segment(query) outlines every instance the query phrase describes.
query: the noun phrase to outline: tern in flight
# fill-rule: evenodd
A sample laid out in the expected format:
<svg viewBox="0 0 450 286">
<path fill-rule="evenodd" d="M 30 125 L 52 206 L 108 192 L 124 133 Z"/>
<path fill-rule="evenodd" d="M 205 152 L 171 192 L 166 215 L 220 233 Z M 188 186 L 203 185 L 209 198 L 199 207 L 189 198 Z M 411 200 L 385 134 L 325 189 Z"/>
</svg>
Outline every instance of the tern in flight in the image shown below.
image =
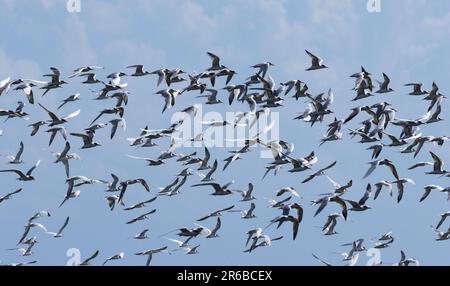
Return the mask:
<svg viewBox="0 0 450 286">
<path fill-rule="evenodd" d="M 228 187 L 234 182 L 230 182 L 222 186 L 220 184 L 216 183 L 204 183 L 192 185 L 191 187 L 204 186 L 212 186 L 214 190 L 214 193 L 210 194 L 216 196 L 222 196 L 229 195 L 233 194 L 233 191 L 229 190 Z"/>
<path fill-rule="evenodd" d="M 103 266 L 104 266 L 110 261 L 123 259 L 125 254 L 123 253 L 125 252 L 121 252 L 119 253 L 114 255 L 107 258 L 102 265 Z"/>
<path fill-rule="evenodd" d="M 0 198 L 0 204 L 5 201 L 11 199 L 13 195 L 20 193 L 22 190 L 22 188 L 19 189 L 13 192 L 7 194 L 1 197 Z"/>
<path fill-rule="evenodd" d="M 323 64 L 323 59 L 319 58 L 321 57 L 316 56 L 307 50 L 304 51 L 310 56 L 311 60 L 311 66 L 307 69 L 305 70 L 308 71 L 318 70 L 320 69 L 329 68 Z"/>
<path fill-rule="evenodd" d="M 69 222 L 70 217 L 68 216 L 65 221 L 61 228 L 56 233 L 54 232 L 45 232 L 48 234 L 54 237 L 54 238 L 58 238 L 63 237 L 63 231 L 67 226 Z"/>
<path fill-rule="evenodd" d="M 8 159 L 10 164 L 22 164 L 23 162 L 21 158 L 22 155 L 24 150 L 24 145 L 22 141 L 20 143 L 20 147 L 16 155 L 15 156 L 11 155 L 12 156 L 7 156 Z"/>
<path fill-rule="evenodd" d="M 40 159 L 39 161 L 25 173 L 19 170 L 11 169 L 4 170 L 0 170 L 0 172 L 11 172 L 15 173 L 19 176 L 18 180 L 23 181 L 32 181 L 36 179 L 34 178 L 36 177 L 32 176 L 32 172 L 39 166 L 40 162 Z"/>
</svg>

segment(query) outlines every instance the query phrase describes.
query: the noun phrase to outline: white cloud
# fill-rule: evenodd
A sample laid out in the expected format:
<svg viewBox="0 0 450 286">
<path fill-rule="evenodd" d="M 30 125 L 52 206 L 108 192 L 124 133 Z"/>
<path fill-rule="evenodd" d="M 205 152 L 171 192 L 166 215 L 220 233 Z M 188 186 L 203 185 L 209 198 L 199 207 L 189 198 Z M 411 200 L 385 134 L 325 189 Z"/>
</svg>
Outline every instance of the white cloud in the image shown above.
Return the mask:
<svg viewBox="0 0 450 286">
<path fill-rule="evenodd" d="M 96 64 L 97 56 L 89 41 L 89 36 L 87 32 L 86 25 L 77 15 L 74 14 L 67 17 L 62 27 L 58 29 L 58 33 L 57 34 L 59 38 L 55 43 L 60 44 L 62 49 L 60 55 L 62 63 L 66 66 L 70 66 L 70 68 L 86 65 Z"/>
<path fill-rule="evenodd" d="M 150 43 L 146 42 L 136 42 L 130 41 L 123 39 L 124 40 L 119 40 L 109 43 L 103 48 L 101 57 L 112 59 L 114 59 L 114 62 L 123 66 L 127 65 L 140 64 L 144 64 L 150 67 L 160 67 L 164 65 L 166 61 L 166 55 L 164 51 L 160 49 L 153 47 Z"/>
<path fill-rule="evenodd" d="M 348 0 L 342 0 L 338 1 L 334 0 L 309 0 L 308 2 L 311 9 L 311 17 L 313 22 L 317 24 L 324 24 L 324 28 L 325 27 L 336 29 L 337 28 L 341 29 L 347 26 L 348 21 L 354 20 L 355 16 L 353 9 L 354 1 Z"/>
<path fill-rule="evenodd" d="M 40 78 L 41 74 L 42 74 L 39 65 L 34 61 L 30 59 L 24 58 L 15 59 L 10 57 L 4 51 L 0 50 L 0 72 L 1 78 L 6 78 L 4 77 L 10 76 L 14 78 Z"/>
</svg>

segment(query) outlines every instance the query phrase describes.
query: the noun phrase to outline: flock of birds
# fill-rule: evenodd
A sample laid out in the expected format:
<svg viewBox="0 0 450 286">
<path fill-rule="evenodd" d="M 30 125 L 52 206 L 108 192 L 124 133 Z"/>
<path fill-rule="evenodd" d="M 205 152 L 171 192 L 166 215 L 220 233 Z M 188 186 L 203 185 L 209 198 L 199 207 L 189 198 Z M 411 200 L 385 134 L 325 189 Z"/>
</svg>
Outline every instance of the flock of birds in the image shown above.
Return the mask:
<svg viewBox="0 0 450 286">
<path fill-rule="evenodd" d="M 352 179 L 342 186 L 327 174 L 338 162 L 332 162 L 317 170 L 318 157 L 312 152 L 304 157 L 294 157 L 294 143 L 281 140 L 263 142 L 261 135 L 270 131 L 272 124 L 253 137 L 245 139 L 244 147 L 231 153 L 224 161 L 223 171 L 256 146 L 270 150 L 274 159 L 265 166 L 264 179 L 271 171 L 275 175 L 287 165 L 290 173 L 310 172 L 301 183 L 305 184 L 320 177 L 326 178 L 331 184 L 331 192 L 320 195 L 310 203 L 315 209 L 314 217 L 333 206 L 339 207 L 339 212 L 329 214 L 322 227 L 323 235 L 330 236 L 336 234 L 337 225 L 348 220 L 351 212 L 366 212 L 372 208 L 367 204 L 372 196 L 376 200 L 384 191 L 392 196 L 395 185 L 397 192 L 397 202 L 400 203 L 409 184 L 415 184 L 412 179 L 402 177 L 394 162 L 388 159 L 379 159 L 385 148 L 399 148 L 401 153 L 417 156 L 425 144 L 444 145 L 450 138 L 446 136 L 426 136 L 420 133 L 420 127 L 441 122 L 442 101 L 446 98 L 434 82 L 430 91 L 425 91 L 420 83 L 411 83 L 404 85 L 411 88 L 410 96 L 423 97 L 429 104 L 424 115 L 416 119 L 401 119 L 396 116 L 397 109 L 385 101 L 369 106 L 362 105 L 352 108 L 348 115 L 338 120 L 333 110 L 334 95 L 332 90 L 316 96 L 310 95 L 308 84 L 300 80 L 291 80 L 277 85 L 268 72 L 274 64 L 266 62 L 252 66 L 254 73 L 242 84 L 231 84 L 237 72 L 223 65 L 218 55 L 208 52 L 212 64 L 201 73 L 187 74 L 181 69 L 162 69 L 151 72 L 145 70 L 143 64 L 126 67 L 131 73 L 119 71 L 108 75 L 105 80 L 97 80 L 96 71 L 104 67 L 90 66 L 78 68 L 65 81 L 59 69 L 52 67 L 48 82 L 26 79 L 6 79 L 0 82 L 0 96 L 16 91 L 24 94 L 29 104 L 38 104 L 49 118 L 29 124 L 32 136 L 44 131 L 49 134 L 49 147 L 58 136 L 65 143 L 63 151 L 54 154 L 56 164 L 61 163 L 65 167 L 67 191 L 61 198 L 60 208 L 79 197 L 81 192 L 78 188 L 84 185 L 100 184 L 106 187 L 106 202 L 111 211 L 121 208 L 126 212 L 141 212 L 125 223 L 135 224 L 148 219 L 158 219 L 156 204 L 163 196 L 168 198 L 180 194 L 188 180 L 198 181 L 191 184 L 192 188 L 208 188 L 213 191 L 211 195 L 219 197 L 240 194 L 240 199 L 233 205 L 212 211 L 199 218 L 193 225 L 180 228 L 159 236 L 168 242 L 157 248 L 144 250 L 131 254 L 146 257 L 146 265 L 150 265 L 153 255 L 181 250 L 190 255 L 199 253 L 202 239 L 219 238 L 223 218 L 228 213 L 239 212 L 242 219 L 255 219 L 256 199 L 258 195 L 250 181 L 246 191 L 231 189 L 232 182 L 224 184 L 215 180 L 214 175 L 219 167 L 219 160 L 212 158 L 207 147 L 202 148 L 204 155 L 200 156 L 198 151 L 188 154 L 177 153 L 176 148 L 182 144 L 176 135 L 184 120 L 180 120 L 161 130 L 150 130 L 147 125 L 136 138 L 127 138 L 131 146 L 138 148 L 159 148 L 155 141 L 172 138 L 170 145 L 156 158 L 129 157 L 147 162 L 149 166 L 159 166 L 172 159 L 180 164 L 180 171 L 173 182 L 155 192 L 145 178 L 123 178 L 111 173 L 111 181 L 71 175 L 69 165 L 80 159 L 79 155 L 71 152 L 78 138 L 82 140 L 81 149 L 101 148 L 102 144 L 95 141 L 96 131 L 111 125 L 110 137 L 112 141 L 118 129 L 125 128 L 129 93 L 123 79 L 128 76 L 134 77 L 157 76 L 157 86 L 166 86 L 155 93 L 164 99 L 163 113 L 176 105 L 177 99 L 189 93 L 199 93 L 198 98 L 205 98 L 207 105 L 224 104 L 248 104 L 249 111 L 238 113 L 234 122 L 222 121 L 204 122 L 208 128 L 223 128 L 227 126 L 253 126 L 260 116 L 281 107 L 289 94 L 296 100 L 307 101 L 307 108 L 295 118 L 312 127 L 331 117 L 326 134 L 320 140 L 320 145 L 343 139 L 343 128 L 357 117 L 364 117 L 362 124 L 354 128 L 347 128 L 350 136 L 369 146 L 373 160 L 363 178 L 367 180 L 377 168 L 388 168 L 390 177 L 374 184 L 369 183 L 360 200 L 350 199 L 347 193 L 353 186 Z M 248 230 L 243 238 L 244 252 L 251 253 L 286 238 L 287 233 L 274 237 L 267 235 L 267 229 L 279 229 L 284 225 L 289 225 L 289 239 L 297 240 L 304 216 L 304 209 L 308 205 L 301 203 L 301 196 L 293 186 L 278 189 L 268 204 L 275 214 L 265 225 Z M 116 104 L 100 111 L 82 132 L 68 132 L 64 125 L 81 113 L 79 109 L 66 116 L 58 115 L 61 108 L 77 103 L 80 93 L 69 96 L 53 111 L 35 100 L 35 93 L 40 89 L 45 96 L 78 79 L 83 79 L 82 84 L 102 87 L 96 94 L 96 100 L 113 100 Z M 17 251 L 23 256 L 31 256 L 41 234 L 62 239 L 65 229 L 71 227 L 70 216 L 66 217 L 60 229 L 54 232 L 48 231 L 42 222 L 52 216 L 49 211 L 39 211 L 26 221 L 23 233 L 18 234 L 17 246 L 10 249 Z M 360 72 L 351 75 L 355 80 L 355 101 L 391 92 L 389 77 L 383 73 L 383 80 L 375 88 L 371 73 L 362 68 Z M 33 175 L 40 161 L 27 170 L 21 167 L 26 151 L 24 144 L 20 141 L 18 153 L 7 157 L 11 168 L 0 169 L 2 180 L 17 178 L 25 184 L 36 179 Z M 352 247 L 344 256 L 345 265 L 356 265 L 360 253 L 370 248 L 385 249 L 395 242 L 394 234 L 389 232 L 375 239 L 370 247 L 363 238 L 346 245 Z M 443 162 L 436 152 L 429 151 L 430 162 L 416 162 L 409 169 L 425 168 L 428 175 L 450 177 L 450 171 L 443 169 Z M 450 211 L 441 215 L 437 224 L 431 227 L 439 241 L 450 239 L 450 224 L 445 224 Z M 127 194 L 132 187 L 156 194 L 150 198 L 132 205 L 125 204 Z M 0 115 L 8 120 L 15 118 L 30 119 L 21 100 L 15 110 L 0 110 Z M 450 187 L 426 185 L 420 203 L 432 194 L 444 193 L 450 201 Z M 312 65 L 305 71 L 316 71 L 327 68 L 322 59 L 307 51 Z M 20 199 L 22 188 L 0 196 L 0 206 L 12 199 Z M 202 103 L 197 103 L 180 111 L 186 119 L 195 115 Z M 400 261 L 394 265 L 405 266 L 418 264 L 417 258 L 407 258 L 402 250 Z M 103 265 L 126 257 L 124 252 L 102 258 Z M 133 236 L 136 241 L 149 239 L 147 228 Z M 98 250 L 79 265 L 90 265 L 102 252 Z M 203 141 L 203 132 L 186 141 L 199 142 Z M 215 88 L 220 78 L 224 78 L 225 86 L 220 89 Z M 228 95 L 224 103 L 219 95 L 221 89 Z M 26 265 L 38 262 L 34 260 L 9 265 Z M 332 265 L 314 254 L 315 259 L 326 265 Z M 106 123 L 98 123 L 107 117 L 112 118 Z M 205 227 L 206 222 L 214 223 L 212 228 Z M 248 208 L 236 206 L 248 204 Z M 179 239 L 170 238 L 173 233 Z M 173 86 L 184 86 L 177 89 Z"/>
</svg>

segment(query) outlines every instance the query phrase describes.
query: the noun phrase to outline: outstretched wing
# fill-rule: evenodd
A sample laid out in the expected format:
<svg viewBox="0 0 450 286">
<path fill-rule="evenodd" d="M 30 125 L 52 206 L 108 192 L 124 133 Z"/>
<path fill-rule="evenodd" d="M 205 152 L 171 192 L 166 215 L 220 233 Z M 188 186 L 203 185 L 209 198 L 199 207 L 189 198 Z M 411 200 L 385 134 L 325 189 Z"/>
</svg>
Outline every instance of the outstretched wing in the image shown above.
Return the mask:
<svg viewBox="0 0 450 286">
<path fill-rule="evenodd" d="M 26 174 L 28 176 L 30 176 L 35 169 L 39 166 L 40 162 L 40 160 L 38 160 L 36 164 L 29 170 L 28 171 Z"/>
<path fill-rule="evenodd" d="M 69 222 L 70 218 L 69 216 L 68 216 L 65 221 L 63 225 L 59 230 L 59 231 L 57 232 L 61 234 L 63 231 L 67 226 Z"/>
<path fill-rule="evenodd" d="M 220 67 L 220 58 L 216 55 L 210 52 L 207 52 L 207 55 L 211 58 L 212 62 L 212 67 L 216 68 L 219 67 Z"/>
<path fill-rule="evenodd" d="M 90 262 L 91 261 L 97 257 L 99 253 L 99 250 L 97 250 L 94 254 L 80 264 L 81 265 L 88 265 Z"/>
<path fill-rule="evenodd" d="M 40 103 L 38 103 L 40 107 L 44 109 L 48 114 L 52 120 L 53 121 L 59 121 L 59 118 L 52 112 L 45 107 Z"/>
</svg>

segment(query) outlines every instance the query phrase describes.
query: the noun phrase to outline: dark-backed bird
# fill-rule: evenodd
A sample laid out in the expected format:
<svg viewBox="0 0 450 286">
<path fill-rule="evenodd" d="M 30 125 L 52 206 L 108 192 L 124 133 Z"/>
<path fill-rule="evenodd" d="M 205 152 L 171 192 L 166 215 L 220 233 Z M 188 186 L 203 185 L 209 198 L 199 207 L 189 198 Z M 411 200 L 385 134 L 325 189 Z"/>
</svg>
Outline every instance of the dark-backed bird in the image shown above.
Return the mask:
<svg viewBox="0 0 450 286">
<path fill-rule="evenodd" d="M 40 159 L 39 161 L 25 173 L 19 170 L 11 169 L 4 170 L 0 170 L 0 172 L 10 172 L 15 173 L 19 176 L 18 180 L 23 181 L 31 181 L 35 180 L 35 177 L 32 176 L 32 172 L 39 166 L 40 162 Z"/>
<path fill-rule="evenodd" d="M 307 69 L 305 70 L 308 71 L 318 70 L 321 69 L 328 68 L 327 66 L 323 64 L 323 59 L 313 54 L 307 50 L 304 51 L 309 55 L 309 56 L 311 59 L 311 66 Z"/>
</svg>

